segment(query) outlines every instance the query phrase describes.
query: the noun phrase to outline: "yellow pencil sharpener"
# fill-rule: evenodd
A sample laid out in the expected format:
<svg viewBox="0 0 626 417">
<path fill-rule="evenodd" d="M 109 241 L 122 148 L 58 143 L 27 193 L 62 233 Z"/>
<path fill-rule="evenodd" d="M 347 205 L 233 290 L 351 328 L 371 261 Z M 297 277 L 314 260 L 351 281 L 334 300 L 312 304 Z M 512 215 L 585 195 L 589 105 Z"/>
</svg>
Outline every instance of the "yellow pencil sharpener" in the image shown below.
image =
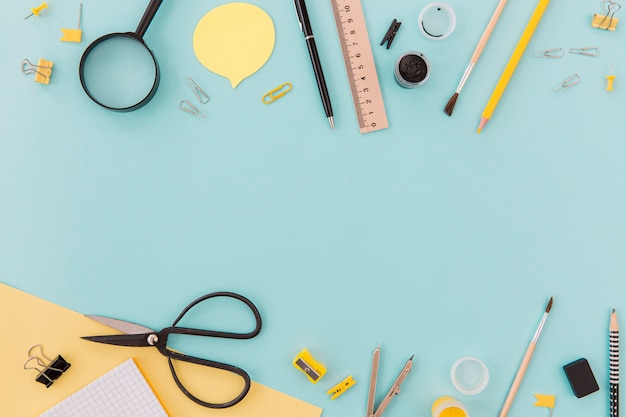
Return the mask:
<svg viewBox="0 0 626 417">
<path fill-rule="evenodd" d="M 307 349 L 303 349 L 303 350 L 299 352 L 297 356 L 293 359 L 292 363 L 294 367 L 304 373 L 311 382 L 315 384 L 324 376 L 327 371 L 325 366 L 317 361 L 313 357 Z"/>
</svg>

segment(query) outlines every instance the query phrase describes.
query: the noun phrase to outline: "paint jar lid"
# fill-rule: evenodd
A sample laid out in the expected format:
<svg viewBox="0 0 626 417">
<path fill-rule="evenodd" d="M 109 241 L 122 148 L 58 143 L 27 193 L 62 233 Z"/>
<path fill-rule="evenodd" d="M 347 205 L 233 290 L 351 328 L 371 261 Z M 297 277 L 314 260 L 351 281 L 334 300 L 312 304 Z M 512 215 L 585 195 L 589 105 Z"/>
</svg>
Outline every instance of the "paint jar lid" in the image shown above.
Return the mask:
<svg viewBox="0 0 626 417">
<path fill-rule="evenodd" d="M 483 391 L 487 385 L 489 380 L 489 374 L 488 369 L 482 361 L 474 357 L 466 356 L 457 360 L 453 365 L 451 369 L 451 378 L 454 385 L 461 393 L 472 395 L 477 394 Z"/>
<path fill-rule="evenodd" d="M 442 40 L 446 38 L 454 31 L 456 24 L 456 16 L 454 10 L 447 4 L 440 2 L 435 2 L 427 5 L 422 9 L 418 19 L 418 26 L 420 31 L 426 38 L 434 40 Z"/>
<path fill-rule="evenodd" d="M 432 417 L 469 417 L 469 413 L 464 405 L 454 398 L 450 396 L 443 396 L 434 401 L 431 410 Z"/>
<path fill-rule="evenodd" d="M 430 65 L 428 60 L 422 53 L 415 51 L 408 51 L 397 58 L 395 65 L 394 74 L 397 81 L 402 87 L 411 88 L 417 87 L 425 83 L 428 79 L 430 75 Z"/>
</svg>

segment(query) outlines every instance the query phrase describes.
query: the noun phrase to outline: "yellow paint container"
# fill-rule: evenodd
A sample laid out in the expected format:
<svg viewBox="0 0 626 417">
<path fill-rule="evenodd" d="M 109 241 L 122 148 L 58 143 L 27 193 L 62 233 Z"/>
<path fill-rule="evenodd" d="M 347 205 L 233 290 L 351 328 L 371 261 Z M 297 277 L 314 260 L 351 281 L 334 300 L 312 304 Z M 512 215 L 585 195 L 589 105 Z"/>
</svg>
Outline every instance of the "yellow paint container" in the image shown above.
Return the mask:
<svg viewBox="0 0 626 417">
<path fill-rule="evenodd" d="M 439 398 L 433 403 L 431 411 L 432 411 L 432 417 L 469 417 L 469 414 L 467 410 L 464 405 L 452 397 L 450 396 L 444 396 Z"/>
</svg>

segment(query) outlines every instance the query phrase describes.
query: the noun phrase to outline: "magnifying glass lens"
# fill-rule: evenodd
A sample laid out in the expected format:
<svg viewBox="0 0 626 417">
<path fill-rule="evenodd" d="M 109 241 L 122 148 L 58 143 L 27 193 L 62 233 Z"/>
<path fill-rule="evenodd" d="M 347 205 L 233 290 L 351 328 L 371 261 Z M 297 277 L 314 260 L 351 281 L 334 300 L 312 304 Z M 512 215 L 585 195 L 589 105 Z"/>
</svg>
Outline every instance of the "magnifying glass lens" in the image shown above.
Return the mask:
<svg viewBox="0 0 626 417">
<path fill-rule="evenodd" d="M 135 106 L 151 94 L 157 78 L 157 64 L 152 54 L 143 43 L 129 36 L 120 35 L 110 37 L 95 45 L 86 57 L 82 71 L 82 76 L 85 87 L 93 98 L 102 105 L 114 109 L 124 109 Z"/>
</svg>

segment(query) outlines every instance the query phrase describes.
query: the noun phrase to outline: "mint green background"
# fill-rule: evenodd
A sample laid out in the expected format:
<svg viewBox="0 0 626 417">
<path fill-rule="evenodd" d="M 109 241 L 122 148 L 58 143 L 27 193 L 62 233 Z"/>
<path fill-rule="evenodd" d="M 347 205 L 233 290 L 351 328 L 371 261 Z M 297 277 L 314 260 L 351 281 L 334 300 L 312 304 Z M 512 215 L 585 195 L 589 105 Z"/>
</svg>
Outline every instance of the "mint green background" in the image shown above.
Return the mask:
<svg viewBox="0 0 626 417">
<path fill-rule="evenodd" d="M 0 281 L 81 312 L 115 316 L 158 328 L 169 324 L 184 305 L 195 297 L 218 289 L 241 292 L 257 303 L 265 319 L 262 335 L 247 343 L 193 342 L 189 351 L 240 365 L 257 381 L 324 407 L 326 417 L 364 414 L 371 356 L 374 347 L 382 343 L 379 401 L 408 357 L 415 353 L 415 367 L 385 416 L 429 416 L 433 400 L 448 393 L 465 403 L 473 417 L 496 416 L 550 294 L 555 296 L 554 308 L 510 416 L 546 417 L 548 410 L 533 407 L 533 393 L 557 394 L 555 416 L 608 415 L 607 332 L 610 307 L 625 312 L 626 212 L 624 26 L 611 33 L 590 28 L 591 16 L 600 10 L 599 2 L 552 0 L 493 118 L 480 136 L 475 133 L 480 114 L 536 4 L 532 1 L 510 0 L 450 119 L 442 110 L 458 82 L 497 1 L 448 1 L 457 14 L 457 30 L 443 42 L 424 39 L 417 29 L 417 16 L 428 1 L 362 1 L 390 124 L 389 130 L 359 135 L 329 1 L 307 1 L 335 113 L 336 130 L 331 131 L 323 113 L 306 49 L 290 0 L 253 0 L 270 14 L 276 26 L 276 48 L 267 64 L 233 91 L 228 81 L 204 69 L 194 57 L 191 40 L 196 22 L 221 1 L 165 0 L 145 37 L 158 58 L 163 76 L 157 96 L 144 109 L 128 114 L 114 114 L 92 104 L 79 86 L 77 67 L 84 47 L 105 32 L 134 30 L 148 1 L 84 1 L 82 44 L 59 43 L 60 27 L 74 28 L 79 1 L 53 0 L 39 18 L 22 19 L 36 3 L 22 0 L 2 4 L 0 46 Z M 485 392 L 471 397 L 456 392 L 448 377 L 452 362 L 467 354 L 484 359 L 492 374 Z M 402 89 L 393 78 L 393 61 L 406 50 L 417 50 L 428 56 L 433 70 L 430 80 L 419 89 Z M 560 367 L 580 357 L 588 358 L 602 390 L 584 399 L 575 399 Z M 291 359 L 305 346 L 330 370 L 315 386 L 291 366 Z M 191 75 L 213 99 L 201 107 L 208 119 L 198 120 L 176 109 L 180 99 L 195 100 L 184 79 Z M 19 73 L 21 59 L 42 57 L 55 62 L 51 85 L 44 86 Z M 534 51 L 589 46 L 601 48 L 597 59 L 566 54 L 560 61 L 535 58 Z M 332 403 L 324 392 L 351 373 L 358 382 L 352 390 Z M 273 105 L 262 105 L 261 95 L 288 80 L 294 90 Z M 378 45 L 393 18 L 404 22 L 390 50 Z M 576 71 L 583 83 L 567 91 L 552 93 L 553 87 Z M 612 62 L 617 76 L 613 94 L 603 91 Z"/>
</svg>

